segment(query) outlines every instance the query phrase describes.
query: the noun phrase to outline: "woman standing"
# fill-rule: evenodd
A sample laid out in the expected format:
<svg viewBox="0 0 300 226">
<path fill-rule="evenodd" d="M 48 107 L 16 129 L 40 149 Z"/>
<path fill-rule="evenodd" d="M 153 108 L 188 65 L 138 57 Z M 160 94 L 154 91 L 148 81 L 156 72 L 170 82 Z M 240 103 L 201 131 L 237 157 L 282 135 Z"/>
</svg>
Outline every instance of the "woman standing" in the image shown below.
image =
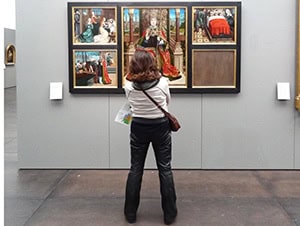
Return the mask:
<svg viewBox="0 0 300 226">
<path fill-rule="evenodd" d="M 111 84 L 112 81 L 111 78 L 110 78 L 108 73 L 106 60 L 104 56 L 100 55 L 100 56 L 98 64 L 98 75 L 99 83 L 104 84 Z"/>
<path fill-rule="evenodd" d="M 145 50 L 141 49 L 136 51 L 130 63 L 129 70 L 129 75 L 126 77 L 128 81 L 125 86 L 125 92 L 131 106 L 133 114 L 133 118 L 131 126 L 130 140 L 131 156 L 131 165 L 127 180 L 124 213 L 127 221 L 130 223 L 136 222 L 136 215 L 140 199 L 140 192 L 145 160 L 150 142 L 154 150 L 156 162 L 158 168 L 159 174 L 161 198 L 161 202 L 164 215 L 164 222 L 166 225 L 173 223 L 177 215 L 176 196 L 171 165 L 171 133 L 168 120 L 160 109 L 150 101 L 150 99 L 141 91 L 144 90 L 158 102 L 158 104 L 166 110 L 170 99 L 170 94 L 167 79 L 161 76 L 156 65 L 156 61 L 152 55 Z"/>
</svg>

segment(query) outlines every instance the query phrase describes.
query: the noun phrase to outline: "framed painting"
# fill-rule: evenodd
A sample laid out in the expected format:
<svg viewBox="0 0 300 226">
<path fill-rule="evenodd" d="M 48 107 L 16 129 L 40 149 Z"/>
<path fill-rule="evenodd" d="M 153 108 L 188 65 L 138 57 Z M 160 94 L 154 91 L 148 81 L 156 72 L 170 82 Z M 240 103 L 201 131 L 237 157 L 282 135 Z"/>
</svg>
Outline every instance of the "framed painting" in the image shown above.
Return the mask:
<svg viewBox="0 0 300 226">
<path fill-rule="evenodd" d="M 142 6 L 128 7 L 122 7 L 122 22 L 123 28 L 122 32 L 123 54 L 122 53 L 124 65 L 123 72 L 125 76 L 128 72 L 129 63 L 132 56 L 136 49 L 145 49 L 155 56 L 159 70 L 163 76 L 167 77 L 171 88 L 187 88 L 187 78 L 188 70 L 186 58 L 187 56 L 187 7 L 179 6 L 150 6 L 140 5 Z"/>
<path fill-rule="evenodd" d="M 118 63 L 116 50 L 98 49 L 80 49 L 78 50 L 73 50 L 72 71 L 71 87 L 73 90 L 96 89 L 109 89 L 118 87 L 118 72 L 117 68 Z"/>
<path fill-rule="evenodd" d="M 68 2 L 68 35 L 69 57 L 69 89 L 71 93 L 124 93 L 124 87 L 129 71 L 130 62 L 134 53 L 138 49 L 144 49 L 154 56 L 158 68 L 162 75 L 168 79 L 171 93 L 240 93 L 241 19 L 241 2 L 149 2 L 141 1 L 139 2 Z"/>
<path fill-rule="evenodd" d="M 16 61 L 16 50 L 14 45 L 12 44 L 8 44 L 5 50 L 5 65 L 15 65 Z"/>
<path fill-rule="evenodd" d="M 236 44 L 237 38 L 237 22 L 238 24 L 237 15 L 237 6 L 203 6 L 201 7 L 193 7 L 193 32 L 194 30 L 193 37 L 193 44 L 207 45 L 208 44 Z"/>
<path fill-rule="evenodd" d="M 101 6 L 91 5 L 93 6 L 79 7 L 72 7 L 72 41 L 74 45 L 92 45 L 90 44 L 98 45 L 117 44 L 117 16 L 116 7 Z"/>
<path fill-rule="evenodd" d="M 229 89 L 232 91 L 239 89 L 237 80 L 236 59 L 237 59 L 236 50 L 226 49 L 198 49 L 193 51 L 193 61 L 192 65 L 193 71 L 193 75 L 192 85 L 194 88 L 211 89 L 218 89 L 220 90 L 225 89 Z"/>
<path fill-rule="evenodd" d="M 192 10 L 192 15 L 191 34 L 190 39 L 192 43 L 190 51 L 191 51 L 190 59 L 191 63 L 192 71 L 189 82 L 189 87 L 191 87 L 191 91 L 206 93 L 240 93 L 240 61 L 241 53 L 240 49 L 241 45 L 241 2 L 199 2 L 193 3 Z"/>
</svg>

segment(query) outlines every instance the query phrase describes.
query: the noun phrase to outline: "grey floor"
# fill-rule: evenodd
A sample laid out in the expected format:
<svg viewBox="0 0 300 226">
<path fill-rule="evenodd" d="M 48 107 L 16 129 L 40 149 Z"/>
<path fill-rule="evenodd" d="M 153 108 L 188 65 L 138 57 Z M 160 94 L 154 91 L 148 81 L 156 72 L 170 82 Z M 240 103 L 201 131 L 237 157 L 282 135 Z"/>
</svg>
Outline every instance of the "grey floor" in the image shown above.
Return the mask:
<svg viewBox="0 0 300 226">
<path fill-rule="evenodd" d="M 17 163 L 16 88 L 5 89 L 5 178 L 5 226 L 33 225 L 50 226 L 86 226 L 93 225 L 101 226 L 128 225 L 125 221 L 123 216 L 124 188 L 127 172 L 126 170 L 18 170 Z M 187 226 L 279 226 L 300 225 L 300 171 L 250 171 L 174 170 L 174 176 L 177 193 L 179 215 L 174 225 Z M 145 171 L 141 196 L 141 200 L 136 226 L 148 226 L 163 225 L 162 212 L 160 206 L 160 198 L 157 171 L 153 170 Z"/>
</svg>

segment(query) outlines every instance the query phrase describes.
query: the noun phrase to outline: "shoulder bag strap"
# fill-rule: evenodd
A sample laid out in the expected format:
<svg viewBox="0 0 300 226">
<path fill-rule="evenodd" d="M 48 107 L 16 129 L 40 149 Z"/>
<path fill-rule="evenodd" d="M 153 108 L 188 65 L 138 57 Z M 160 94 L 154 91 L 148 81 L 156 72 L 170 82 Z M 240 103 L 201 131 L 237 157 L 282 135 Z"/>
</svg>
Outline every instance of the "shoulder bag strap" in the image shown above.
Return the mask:
<svg viewBox="0 0 300 226">
<path fill-rule="evenodd" d="M 149 94 L 143 89 L 142 88 L 143 93 L 156 105 L 166 116 L 167 112 L 166 113 L 165 109 L 162 108 Z"/>
</svg>

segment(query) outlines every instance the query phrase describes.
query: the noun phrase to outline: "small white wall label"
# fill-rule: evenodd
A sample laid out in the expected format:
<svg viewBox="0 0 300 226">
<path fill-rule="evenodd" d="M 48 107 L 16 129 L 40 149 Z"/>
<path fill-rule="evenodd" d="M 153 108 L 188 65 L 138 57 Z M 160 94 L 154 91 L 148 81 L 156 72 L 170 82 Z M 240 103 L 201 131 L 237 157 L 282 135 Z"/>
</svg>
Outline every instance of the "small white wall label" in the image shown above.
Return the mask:
<svg viewBox="0 0 300 226">
<path fill-rule="evenodd" d="M 278 82 L 277 85 L 277 99 L 280 100 L 290 100 L 290 83 L 286 82 Z"/>
<path fill-rule="evenodd" d="M 62 100 L 63 98 L 63 83 L 61 82 L 51 82 L 50 85 L 50 100 Z"/>
</svg>

